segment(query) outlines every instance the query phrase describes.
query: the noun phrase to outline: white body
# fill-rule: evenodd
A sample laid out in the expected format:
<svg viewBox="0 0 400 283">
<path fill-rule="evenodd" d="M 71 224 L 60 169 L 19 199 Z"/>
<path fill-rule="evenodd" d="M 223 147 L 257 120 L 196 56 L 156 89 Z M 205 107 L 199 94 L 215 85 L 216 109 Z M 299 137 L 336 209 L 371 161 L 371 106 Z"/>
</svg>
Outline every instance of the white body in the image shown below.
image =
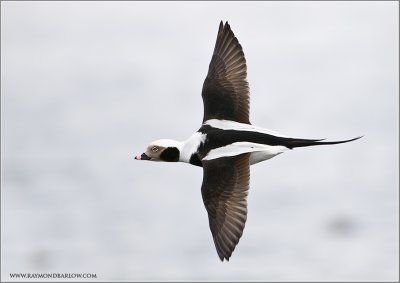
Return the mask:
<svg viewBox="0 0 400 283">
<path fill-rule="evenodd" d="M 252 165 L 271 158 L 283 152 L 288 149 L 283 146 L 273 146 L 248 142 L 236 142 L 229 145 L 219 148 L 210 151 L 204 159 L 205 160 L 210 160 L 230 156 L 234 156 L 246 153 L 251 153 L 250 160 L 250 164 Z M 189 163 L 191 155 L 195 152 L 201 143 L 205 141 L 207 135 L 197 132 L 196 132 L 186 140 L 182 142 L 171 140 L 159 140 L 153 143 L 168 146 L 173 146 L 178 148 L 180 152 L 179 161 Z M 258 132 L 283 137 L 284 136 L 273 131 L 252 125 L 235 122 L 233 121 L 212 119 L 205 122 L 204 124 L 223 130 L 234 130 Z"/>
<path fill-rule="evenodd" d="M 212 150 L 208 153 L 204 160 L 209 160 L 216 159 L 221 157 L 234 156 L 239 155 L 245 153 L 251 153 L 250 160 L 251 165 L 264 161 L 284 152 L 288 148 L 284 146 L 273 146 L 255 143 L 247 142 L 237 142 L 226 146 Z M 285 137 L 285 136 L 273 131 L 256 126 L 227 120 L 222 120 L 212 119 L 205 122 L 204 124 L 207 125 L 224 130 L 229 130 L 248 131 L 269 134 L 280 137 Z"/>
<path fill-rule="evenodd" d="M 237 142 L 226 146 L 215 149 L 210 151 L 203 160 L 210 160 L 219 158 L 223 157 L 227 157 L 239 155 L 245 153 L 251 153 L 250 158 L 250 164 L 252 165 L 257 163 L 271 158 L 279 154 L 284 152 L 287 148 L 283 146 L 272 146 L 254 143 L 246 142 Z"/>
</svg>

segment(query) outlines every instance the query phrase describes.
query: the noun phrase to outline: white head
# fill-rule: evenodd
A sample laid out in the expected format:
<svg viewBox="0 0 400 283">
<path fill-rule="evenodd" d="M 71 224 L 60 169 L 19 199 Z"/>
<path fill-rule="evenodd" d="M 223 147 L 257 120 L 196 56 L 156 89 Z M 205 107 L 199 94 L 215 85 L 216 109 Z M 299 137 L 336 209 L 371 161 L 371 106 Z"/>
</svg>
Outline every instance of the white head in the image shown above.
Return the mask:
<svg viewBox="0 0 400 283">
<path fill-rule="evenodd" d="M 147 148 L 146 152 L 136 156 L 135 159 L 138 160 L 163 161 L 168 162 L 175 162 L 179 161 L 180 157 L 180 153 L 182 145 L 182 143 L 177 141 L 165 139 L 161 139 L 151 143 Z"/>
</svg>

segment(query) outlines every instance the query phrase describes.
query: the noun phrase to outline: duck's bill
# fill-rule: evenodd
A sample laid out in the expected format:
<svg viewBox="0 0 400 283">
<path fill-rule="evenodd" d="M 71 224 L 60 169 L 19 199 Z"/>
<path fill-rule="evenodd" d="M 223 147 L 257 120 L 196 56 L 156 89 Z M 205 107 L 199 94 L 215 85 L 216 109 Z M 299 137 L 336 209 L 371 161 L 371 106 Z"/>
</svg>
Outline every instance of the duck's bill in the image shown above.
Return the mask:
<svg viewBox="0 0 400 283">
<path fill-rule="evenodd" d="M 150 160 L 150 156 L 149 158 L 145 153 L 143 153 L 140 155 L 135 156 L 135 159 L 138 160 Z"/>
</svg>

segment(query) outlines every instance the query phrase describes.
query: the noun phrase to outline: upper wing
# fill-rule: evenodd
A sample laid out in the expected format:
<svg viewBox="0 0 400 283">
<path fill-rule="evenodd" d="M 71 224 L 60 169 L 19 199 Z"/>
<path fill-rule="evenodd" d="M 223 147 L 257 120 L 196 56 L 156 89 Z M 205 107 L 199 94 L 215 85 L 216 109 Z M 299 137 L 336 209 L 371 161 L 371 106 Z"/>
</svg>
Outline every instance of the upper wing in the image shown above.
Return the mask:
<svg viewBox="0 0 400 283">
<path fill-rule="evenodd" d="M 214 51 L 207 76 L 204 82 L 202 93 L 204 108 L 204 112 L 203 123 L 210 119 L 220 119 L 236 121 L 237 122 L 250 124 L 249 117 L 249 90 L 248 83 L 246 79 L 247 75 L 247 71 L 246 62 L 242 48 L 227 22 L 224 26 L 221 20 Z"/>
<path fill-rule="evenodd" d="M 239 241 L 244 229 L 247 216 L 247 203 L 246 199 L 249 187 L 249 180 L 250 176 L 249 167 L 249 154 L 245 153 L 237 156 L 227 157 L 203 161 L 203 181 L 201 190 L 204 204 L 208 213 L 210 227 L 217 252 L 221 260 L 228 260 Z"/>
</svg>

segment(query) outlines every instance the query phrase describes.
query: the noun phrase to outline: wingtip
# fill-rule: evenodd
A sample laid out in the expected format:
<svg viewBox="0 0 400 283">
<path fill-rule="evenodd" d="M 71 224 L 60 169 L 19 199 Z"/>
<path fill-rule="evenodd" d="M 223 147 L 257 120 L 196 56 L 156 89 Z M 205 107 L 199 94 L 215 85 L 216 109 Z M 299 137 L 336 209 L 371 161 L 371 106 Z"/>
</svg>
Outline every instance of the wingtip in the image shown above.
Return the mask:
<svg viewBox="0 0 400 283">
<path fill-rule="evenodd" d="M 219 37 L 221 33 L 222 34 L 224 27 L 223 21 L 221 19 L 219 26 L 218 31 L 218 35 Z"/>
<path fill-rule="evenodd" d="M 231 253 L 226 254 L 223 252 L 221 252 L 217 250 L 217 252 L 218 256 L 221 261 L 222 262 L 226 261 L 225 260 L 229 262 L 229 261 L 231 254 Z"/>
<path fill-rule="evenodd" d="M 227 20 L 225 23 L 225 27 L 227 30 L 231 30 L 230 26 Z"/>
<path fill-rule="evenodd" d="M 220 257 L 221 262 L 224 262 L 226 260 L 228 263 L 229 261 L 229 257 L 221 256 Z"/>
<path fill-rule="evenodd" d="M 228 27 L 229 29 L 230 26 L 228 21 L 225 21 L 225 24 L 223 20 L 221 20 L 219 26 L 221 28 Z"/>
</svg>

